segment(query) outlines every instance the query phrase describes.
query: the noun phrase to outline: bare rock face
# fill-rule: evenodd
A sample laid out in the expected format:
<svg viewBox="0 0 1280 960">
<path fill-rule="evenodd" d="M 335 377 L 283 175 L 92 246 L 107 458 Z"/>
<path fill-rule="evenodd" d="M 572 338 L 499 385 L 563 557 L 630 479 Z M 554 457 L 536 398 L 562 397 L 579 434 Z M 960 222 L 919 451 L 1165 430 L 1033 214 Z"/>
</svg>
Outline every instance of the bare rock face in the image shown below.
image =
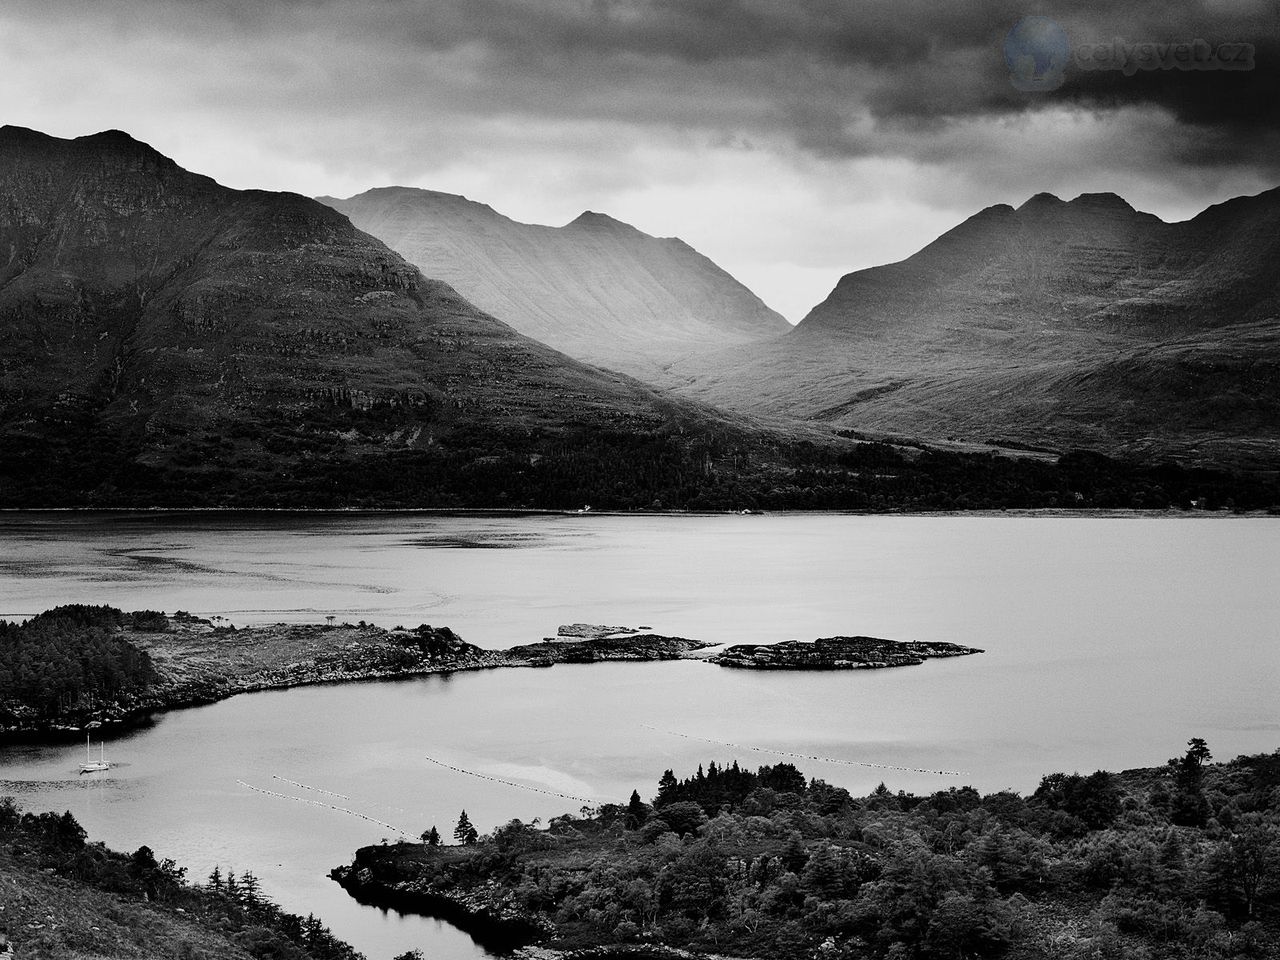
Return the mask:
<svg viewBox="0 0 1280 960">
<path fill-rule="evenodd" d="M 428 275 L 444 279 L 477 305 L 522 332 L 575 357 L 645 378 L 662 365 L 693 353 L 777 337 L 791 326 L 734 278 L 679 239 L 652 237 L 607 215 L 588 211 L 561 228 L 519 223 L 464 197 L 424 190 L 388 186 L 345 199 L 319 198 L 349 216 L 355 225 L 381 239 Z"/>
<path fill-rule="evenodd" d="M 527 437 L 584 430 L 647 431 L 711 416 L 699 406 L 663 399 L 632 380 L 576 362 L 478 310 L 445 283 L 426 276 L 329 206 L 295 194 L 232 190 L 184 169 L 146 145 L 116 131 L 66 141 L 16 127 L 0 128 L 0 447 L 0 496 L 23 482 L 48 498 L 42 503 L 117 502 L 123 485 L 145 482 L 187 506 L 183 491 L 208 488 L 218 503 L 250 499 L 306 507 L 324 490 L 368 481 L 367 471 L 330 468 L 326 478 L 302 480 L 339 457 L 434 451 L 459 434 L 463 457 L 497 431 Z M 415 469 L 456 470 L 456 458 L 420 464 Z M 547 461 L 572 454 L 571 443 L 545 451 Z M 70 483 L 85 483 L 91 490 L 58 494 Z M 394 469 L 381 482 L 399 483 Z"/>
<path fill-rule="evenodd" d="M 690 395 L 746 411 L 797 416 L 845 428 L 934 439 L 1010 440 L 1055 448 L 1086 447 L 1109 453 L 1175 457 L 1190 461 L 1273 462 L 1280 457 L 1280 249 L 1280 189 L 1218 205 L 1183 223 L 1166 223 L 1111 194 L 1086 194 L 1069 201 L 1041 193 L 1016 209 L 1004 204 L 984 209 L 903 262 L 852 272 L 791 333 L 767 347 L 745 346 L 675 365 L 671 375 Z"/>
</svg>

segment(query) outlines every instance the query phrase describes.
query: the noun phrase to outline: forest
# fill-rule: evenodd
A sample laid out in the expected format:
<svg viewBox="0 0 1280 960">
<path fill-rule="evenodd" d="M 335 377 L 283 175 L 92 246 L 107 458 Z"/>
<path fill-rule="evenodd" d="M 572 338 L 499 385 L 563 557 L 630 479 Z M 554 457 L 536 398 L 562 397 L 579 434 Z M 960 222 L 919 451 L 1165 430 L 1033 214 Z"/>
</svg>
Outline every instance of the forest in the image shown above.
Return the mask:
<svg viewBox="0 0 1280 960">
<path fill-rule="evenodd" d="M 313 915 L 305 918 L 284 911 L 264 895 L 256 877 L 248 872 L 238 875 L 217 868 L 203 884 L 188 883 L 185 870 L 144 846 L 127 855 L 88 841 L 85 832 L 71 813 L 26 813 L 9 797 L 0 798 L 0 871 L 19 889 L 0 891 L 0 930 L 6 924 L 23 960 L 64 960 L 69 956 L 125 956 L 120 944 L 101 932 L 109 920 L 123 927 L 144 930 L 155 921 L 143 911 L 164 910 L 186 934 L 181 941 L 165 944 L 174 960 L 212 960 L 233 955 L 272 960 L 364 960 L 350 946 L 334 937 Z M 59 894 L 70 884 L 69 895 L 34 904 L 22 896 L 22 886 L 47 883 L 49 875 L 60 880 Z M 107 893 L 110 917 L 94 915 L 89 904 L 104 902 L 83 892 Z"/>
<path fill-rule="evenodd" d="M 1280 510 L 1280 477 L 1275 474 L 1121 460 L 1083 451 L 1025 456 L 940 450 L 907 441 L 870 440 L 848 430 L 824 444 L 741 430 L 680 429 L 508 430 L 456 426 L 425 449 L 398 447 L 385 439 L 404 412 L 333 407 L 292 413 L 279 411 L 254 422 L 230 425 L 224 434 L 191 433 L 162 455 L 145 452 L 141 437 L 112 432 L 88 415 L 69 417 L 56 440 L 19 434 L 4 435 L 0 467 L 0 507 L 474 508 L 664 510 L 822 509 L 889 511 L 1057 508 Z"/>
<path fill-rule="evenodd" d="M 157 675 L 148 654 L 117 634 L 117 628 L 126 624 L 137 630 L 164 630 L 168 622 L 162 613 L 147 610 L 129 614 L 108 606 L 66 605 L 46 611 L 21 623 L 0 620 L 0 725 L 17 719 L 46 721 L 86 711 L 142 691 L 157 681 Z"/>
<path fill-rule="evenodd" d="M 650 803 L 634 792 L 628 802 L 555 818 L 544 827 L 513 820 L 473 843 L 374 846 L 359 851 L 350 880 L 366 898 L 379 889 L 490 903 L 492 914 L 520 915 L 554 947 L 665 946 L 727 956 L 873 960 L 954 960 L 1003 957 L 1018 960 L 1204 960 L 1280 957 L 1280 752 L 1214 764 L 1207 743 L 1194 738 L 1182 754 L 1161 767 L 1119 773 L 1050 773 L 1029 797 L 1008 790 L 984 795 L 969 786 L 920 796 L 881 787 L 860 798 L 784 763 L 752 770 L 713 763 L 682 780 L 666 770 Z"/>
</svg>

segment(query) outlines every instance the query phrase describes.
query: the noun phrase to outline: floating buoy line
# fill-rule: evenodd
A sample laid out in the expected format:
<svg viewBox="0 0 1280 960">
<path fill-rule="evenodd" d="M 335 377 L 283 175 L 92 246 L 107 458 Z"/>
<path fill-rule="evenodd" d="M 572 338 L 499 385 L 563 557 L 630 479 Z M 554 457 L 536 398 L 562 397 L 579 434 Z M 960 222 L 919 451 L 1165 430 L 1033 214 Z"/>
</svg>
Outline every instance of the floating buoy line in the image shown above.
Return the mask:
<svg viewBox="0 0 1280 960">
<path fill-rule="evenodd" d="M 909 767 L 882 763 L 835 758 L 816 755 L 808 755 L 792 752 L 741 744 L 692 735 L 644 724 L 644 728 L 689 740 L 693 740 L 740 750 L 785 757 L 794 759 L 893 771 L 957 777 L 968 776 L 969 772 Z"/>
<path fill-rule="evenodd" d="M 591 799 L 527 785 L 458 767 L 430 757 L 425 757 L 429 762 L 454 772 L 500 784 L 557 798 L 577 801 L 588 804 L 593 804 L 597 802 Z"/>
<path fill-rule="evenodd" d="M 311 791 L 346 801 L 350 801 L 350 797 L 342 794 L 294 781 L 277 775 L 272 775 L 272 779 L 277 780 L 298 788 Z"/>
<path fill-rule="evenodd" d="M 327 809 L 364 820 L 392 831 L 404 838 L 413 840 L 417 838 L 393 825 L 348 808 L 315 800 L 285 794 L 252 785 L 238 778 L 237 783 L 250 790 L 265 795 Z"/>
</svg>

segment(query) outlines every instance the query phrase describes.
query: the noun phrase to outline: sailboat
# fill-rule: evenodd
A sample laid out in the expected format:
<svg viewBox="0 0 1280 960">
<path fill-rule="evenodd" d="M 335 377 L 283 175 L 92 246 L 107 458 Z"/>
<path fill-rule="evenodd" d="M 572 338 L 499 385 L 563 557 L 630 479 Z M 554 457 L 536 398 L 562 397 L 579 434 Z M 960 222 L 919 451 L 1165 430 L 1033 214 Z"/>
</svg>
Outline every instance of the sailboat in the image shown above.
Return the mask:
<svg viewBox="0 0 1280 960">
<path fill-rule="evenodd" d="M 105 745 L 100 742 L 100 756 L 99 760 L 92 760 L 90 752 L 90 735 L 86 733 L 86 761 L 80 769 L 80 774 L 89 773 L 102 772 L 110 769 L 110 763 L 105 760 Z"/>
</svg>

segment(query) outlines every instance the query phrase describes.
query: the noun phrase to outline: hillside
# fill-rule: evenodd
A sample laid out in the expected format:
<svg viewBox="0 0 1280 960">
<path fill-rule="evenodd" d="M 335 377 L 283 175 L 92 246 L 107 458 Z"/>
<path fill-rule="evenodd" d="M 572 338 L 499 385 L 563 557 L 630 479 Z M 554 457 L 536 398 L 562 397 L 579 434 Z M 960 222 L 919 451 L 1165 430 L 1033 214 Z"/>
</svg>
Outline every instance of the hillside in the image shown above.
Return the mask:
<svg viewBox="0 0 1280 960">
<path fill-rule="evenodd" d="M 684 393 L 739 409 L 790 415 L 848 428 L 937 438 L 998 439 L 1058 448 L 1085 447 L 1110 453 L 1249 465 L 1280 463 L 1280 273 L 1280 190 L 1223 203 L 1184 223 L 1166 223 L 1109 194 L 1083 195 L 1069 202 L 1041 193 L 1017 208 L 1000 205 L 981 211 L 905 261 L 850 273 L 790 334 L 758 347 L 742 347 L 676 366 L 674 374 Z"/>
<path fill-rule="evenodd" d="M 692 444 L 740 434 L 732 419 L 686 401 L 664 399 L 635 381 L 570 359 L 480 311 L 441 281 L 429 278 L 331 208 L 298 195 L 225 189 L 116 130 L 69 141 L 7 126 L 0 130 L 0 457 L 0 503 L 8 505 L 145 502 L 319 505 L 386 498 L 378 486 L 405 483 L 425 490 L 408 496 L 448 503 L 475 484 L 460 474 L 513 451 L 527 469 L 544 461 L 591 477 L 607 473 L 594 462 L 605 456 L 629 457 L 635 446 L 656 445 L 675 469 L 706 456 Z"/>
<path fill-rule="evenodd" d="M 523 333 L 575 357 L 642 377 L 651 377 L 658 366 L 690 354 L 774 337 L 791 327 L 732 276 L 679 239 L 653 237 L 604 214 L 586 212 L 562 228 L 519 223 L 482 204 L 452 194 L 390 186 L 345 199 L 319 198 L 351 218 L 356 226 L 381 239 L 425 273 L 446 281 L 476 305 Z"/>
<path fill-rule="evenodd" d="M 11 797 L 1 797 L 0 804 L 0 956 L 24 960 L 363 960 L 362 955 L 335 937 L 318 919 L 287 914 L 265 896 L 253 874 L 218 873 L 203 883 L 187 883 L 186 870 L 168 859 L 159 860 L 146 845 L 128 856 L 87 841 L 85 832 L 71 814 L 23 812 Z"/>
</svg>

